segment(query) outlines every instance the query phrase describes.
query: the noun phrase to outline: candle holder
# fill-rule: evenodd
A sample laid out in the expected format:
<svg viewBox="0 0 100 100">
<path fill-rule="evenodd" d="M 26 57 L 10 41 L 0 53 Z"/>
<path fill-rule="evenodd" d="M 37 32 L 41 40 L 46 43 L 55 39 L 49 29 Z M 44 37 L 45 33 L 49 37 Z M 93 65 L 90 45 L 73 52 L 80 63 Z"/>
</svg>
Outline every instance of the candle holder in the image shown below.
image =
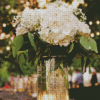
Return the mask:
<svg viewBox="0 0 100 100">
<path fill-rule="evenodd" d="M 14 90 L 12 91 L 17 92 L 18 81 L 16 76 L 14 79 Z"/>
<path fill-rule="evenodd" d="M 24 85 L 25 91 L 27 88 L 28 77 L 26 75 L 24 78 Z"/>
<path fill-rule="evenodd" d="M 32 95 L 31 90 L 32 92 L 32 84 L 31 83 L 32 79 L 33 78 L 29 77 L 27 83 L 27 87 L 28 91 L 27 91 L 29 95 Z"/>
<path fill-rule="evenodd" d="M 44 71 L 45 71 L 46 81 L 46 85 L 43 80 L 42 82 L 42 86 L 45 85 L 46 89 L 47 90 L 41 91 L 40 92 L 38 88 L 38 94 L 39 92 L 38 96 L 38 100 L 69 100 L 68 96 L 69 94 L 68 89 L 67 85 L 68 87 L 68 68 L 67 70 L 68 66 L 67 61 L 67 56 L 65 55 L 56 55 L 58 56 L 54 55 L 56 56 L 50 56 L 50 57 L 48 56 L 42 57 L 43 66 L 47 67 L 46 68 L 46 72 L 44 69 L 42 71 L 42 75 Z"/>
<path fill-rule="evenodd" d="M 38 75 L 37 74 L 33 74 L 32 77 L 32 96 L 33 98 L 37 98 L 38 94 L 38 90 L 37 92 L 38 88 L 37 90 L 38 86 L 37 82 L 38 78 Z"/>
<path fill-rule="evenodd" d="M 20 78 L 18 82 L 18 86 L 17 91 L 20 92 L 24 92 L 24 87 L 23 82 L 23 78 Z"/>
</svg>

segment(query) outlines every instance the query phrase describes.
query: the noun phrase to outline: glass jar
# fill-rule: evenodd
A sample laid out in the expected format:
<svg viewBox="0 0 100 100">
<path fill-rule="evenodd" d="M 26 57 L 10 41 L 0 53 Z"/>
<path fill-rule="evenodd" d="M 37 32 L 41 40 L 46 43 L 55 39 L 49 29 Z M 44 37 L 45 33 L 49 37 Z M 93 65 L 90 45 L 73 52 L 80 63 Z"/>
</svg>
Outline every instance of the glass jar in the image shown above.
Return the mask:
<svg viewBox="0 0 100 100">
<path fill-rule="evenodd" d="M 68 70 L 67 57 L 64 55 L 59 55 L 55 56 L 56 55 L 52 56 L 42 56 L 41 60 L 38 66 L 41 66 L 42 68 L 41 76 L 38 77 L 38 82 L 39 86 L 42 86 L 42 87 L 38 87 L 38 100 L 47 100 L 46 98 L 48 98 L 48 100 L 51 99 L 52 97 L 52 100 L 69 100 L 68 84 Z M 44 85 L 45 89 L 43 89 L 43 87 Z M 45 76 L 45 81 L 42 79 L 44 79 Z M 42 61 L 42 65 L 40 64 Z M 44 74 L 44 77 L 43 76 Z"/>
<path fill-rule="evenodd" d="M 38 84 L 37 83 L 38 75 L 36 74 L 32 74 L 32 76 L 30 77 L 32 77 L 31 81 L 32 89 L 32 96 L 33 98 L 37 98 L 38 94 L 37 88 Z"/>
<path fill-rule="evenodd" d="M 27 91 L 29 95 L 32 95 L 31 90 L 31 77 L 28 77 L 27 86 Z"/>
<path fill-rule="evenodd" d="M 18 85 L 17 91 L 20 92 L 24 92 L 24 87 L 23 82 L 23 78 L 19 78 L 18 83 L 17 87 Z"/>
</svg>

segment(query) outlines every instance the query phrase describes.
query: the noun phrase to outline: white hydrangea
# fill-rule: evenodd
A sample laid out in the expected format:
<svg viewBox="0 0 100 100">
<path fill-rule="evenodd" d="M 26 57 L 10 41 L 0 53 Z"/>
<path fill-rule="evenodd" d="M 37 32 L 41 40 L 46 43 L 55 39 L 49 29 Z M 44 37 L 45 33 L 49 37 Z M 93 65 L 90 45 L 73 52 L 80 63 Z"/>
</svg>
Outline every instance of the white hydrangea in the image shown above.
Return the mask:
<svg viewBox="0 0 100 100">
<path fill-rule="evenodd" d="M 16 29 L 16 36 L 20 35 L 24 35 L 23 34 L 28 32 L 28 29 L 25 27 L 20 26 L 20 24 L 19 24 Z"/>
<path fill-rule="evenodd" d="M 90 30 L 88 25 L 84 22 L 79 21 L 79 19 L 74 15 L 73 11 L 75 11 L 75 9 L 70 8 L 66 3 L 59 1 L 57 2 L 56 2 L 48 4 L 47 9 L 29 9 L 27 6 L 25 9 L 22 13 L 22 16 L 20 20 L 21 20 L 19 25 L 17 26 L 16 31 L 16 35 L 24 34 L 29 31 L 38 31 L 39 34 L 41 39 L 42 39 L 48 43 L 55 45 L 66 46 L 67 46 L 71 43 L 70 42 L 74 41 L 74 36 L 80 32 L 85 33 L 90 33 Z M 84 17 L 85 20 L 85 15 L 80 16 L 83 17 Z M 78 13 L 76 9 L 76 11 L 76 16 Z M 79 12 L 81 12 L 81 9 L 79 9 Z"/>
<path fill-rule="evenodd" d="M 26 31 L 21 32 L 23 31 L 18 31 L 22 29 L 22 30 L 25 29 L 25 30 L 28 29 L 29 31 L 33 31 L 40 30 L 39 20 L 41 19 L 41 15 L 43 14 L 39 13 L 43 11 L 42 10 L 34 9 L 36 10 L 31 9 L 30 10 L 27 6 L 23 12 L 22 11 L 22 16 L 20 20 L 21 20 L 20 23 L 16 29 L 16 35 L 25 34 Z"/>
<path fill-rule="evenodd" d="M 41 31 L 39 31 L 40 37 L 45 41 L 49 43 L 54 45 L 58 45 L 59 44 L 60 46 L 65 45 L 63 46 L 68 46 L 72 40 L 73 41 L 74 41 L 74 37 L 77 33 L 77 31 L 85 33 L 90 33 L 90 30 L 88 25 L 86 24 L 84 23 L 86 22 L 80 22 L 78 18 L 73 14 L 73 9 L 69 8 L 66 4 L 65 6 L 66 3 L 60 2 L 54 2 L 56 3 L 51 3 L 48 5 L 46 10 L 42 17 L 41 21 L 40 22 L 41 27 Z"/>
<path fill-rule="evenodd" d="M 39 21 L 40 17 L 38 13 L 38 10 L 36 8 L 35 10 L 27 8 L 27 9 L 24 10 L 22 14 L 21 23 L 20 22 L 21 26 L 22 26 L 26 27 L 31 30 L 37 30 L 39 26 Z"/>
<path fill-rule="evenodd" d="M 78 27 L 78 31 L 83 33 L 87 33 L 90 34 L 91 32 L 91 31 L 89 27 L 86 23 L 82 22 L 79 22 Z"/>
<path fill-rule="evenodd" d="M 57 6 L 57 3 L 50 3 L 50 5 L 48 5 L 48 6 L 45 13 L 42 17 L 42 20 L 40 22 L 41 27 L 41 31 L 39 33 L 41 38 L 45 41 L 49 43 L 54 45 L 58 45 L 59 44 L 60 46 L 65 45 L 63 46 L 68 46 L 69 44 L 74 38 L 73 36 L 77 33 L 78 28 L 77 26 L 79 21 L 77 17 L 75 17 L 72 11 L 72 9 L 71 9 L 66 6 L 60 5 L 59 2 Z"/>
</svg>

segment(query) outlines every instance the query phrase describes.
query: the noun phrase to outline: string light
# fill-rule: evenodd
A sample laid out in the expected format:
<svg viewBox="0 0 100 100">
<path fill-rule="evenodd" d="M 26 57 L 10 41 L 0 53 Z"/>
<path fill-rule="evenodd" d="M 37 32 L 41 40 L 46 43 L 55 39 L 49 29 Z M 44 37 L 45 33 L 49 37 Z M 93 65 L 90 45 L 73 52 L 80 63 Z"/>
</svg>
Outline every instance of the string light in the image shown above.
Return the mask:
<svg viewBox="0 0 100 100">
<path fill-rule="evenodd" d="M 10 9 L 10 7 L 12 6 L 8 5 L 4 8 L 6 9 Z"/>
<path fill-rule="evenodd" d="M 10 34 L 8 34 L 7 33 L 6 38 L 9 38 L 10 36 Z"/>
<path fill-rule="evenodd" d="M 11 11 L 9 11 L 9 14 L 11 14 Z"/>
<path fill-rule="evenodd" d="M 9 51 L 10 49 L 9 45 L 8 47 L 7 45 L 6 50 Z"/>
<path fill-rule="evenodd" d="M 89 5 L 86 3 L 83 5 L 86 7 Z"/>
<path fill-rule="evenodd" d="M 100 35 L 100 32 L 96 32 L 96 35 Z"/>
<path fill-rule="evenodd" d="M 14 13 L 17 14 L 19 12 L 16 10 L 14 10 Z"/>
<path fill-rule="evenodd" d="M 3 23 L 3 27 L 6 27 L 6 23 Z"/>
<path fill-rule="evenodd" d="M 99 19 L 98 21 L 97 19 L 96 24 L 99 25 L 100 23 Z"/>
<path fill-rule="evenodd" d="M 13 9 L 11 9 L 11 13 L 14 13 L 16 11 Z"/>
<path fill-rule="evenodd" d="M 24 0 L 20 0 L 20 3 L 24 3 Z"/>
<path fill-rule="evenodd" d="M 0 51 L 1 55 L 3 52 L 3 50 L 1 48 Z"/>
<path fill-rule="evenodd" d="M 94 23 L 91 21 L 89 21 L 89 25 L 92 25 Z"/>
<path fill-rule="evenodd" d="M 11 39 L 12 42 L 14 39 L 14 37 L 9 38 Z"/>
<path fill-rule="evenodd" d="M 29 6 L 31 4 L 28 2 L 26 2 L 26 5 Z"/>
<path fill-rule="evenodd" d="M 3 39 L 5 38 L 6 34 L 5 33 L 1 33 L 1 37 L 0 38 Z"/>
<path fill-rule="evenodd" d="M 90 36 L 93 37 L 94 37 L 94 33 L 91 33 Z"/>
<path fill-rule="evenodd" d="M 24 5 L 22 6 L 26 8 L 28 6 L 26 4 L 22 4 Z"/>
</svg>

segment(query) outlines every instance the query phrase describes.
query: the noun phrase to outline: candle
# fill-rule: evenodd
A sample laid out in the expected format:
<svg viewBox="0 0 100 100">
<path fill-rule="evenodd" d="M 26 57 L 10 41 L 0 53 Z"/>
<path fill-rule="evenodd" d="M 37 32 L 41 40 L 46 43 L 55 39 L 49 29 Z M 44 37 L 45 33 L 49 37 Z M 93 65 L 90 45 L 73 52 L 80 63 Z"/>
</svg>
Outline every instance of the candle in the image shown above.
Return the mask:
<svg viewBox="0 0 100 100">
<path fill-rule="evenodd" d="M 19 92 L 23 92 L 24 90 L 23 82 L 23 78 L 19 78 L 18 85 L 18 87 L 17 91 Z"/>
<path fill-rule="evenodd" d="M 35 75 L 31 75 L 33 76 L 32 81 L 32 96 L 33 98 L 37 98 L 37 93 L 38 95 L 37 90 L 38 86 L 37 88 L 37 83 L 38 75 L 37 74 L 33 74 Z"/>
</svg>

